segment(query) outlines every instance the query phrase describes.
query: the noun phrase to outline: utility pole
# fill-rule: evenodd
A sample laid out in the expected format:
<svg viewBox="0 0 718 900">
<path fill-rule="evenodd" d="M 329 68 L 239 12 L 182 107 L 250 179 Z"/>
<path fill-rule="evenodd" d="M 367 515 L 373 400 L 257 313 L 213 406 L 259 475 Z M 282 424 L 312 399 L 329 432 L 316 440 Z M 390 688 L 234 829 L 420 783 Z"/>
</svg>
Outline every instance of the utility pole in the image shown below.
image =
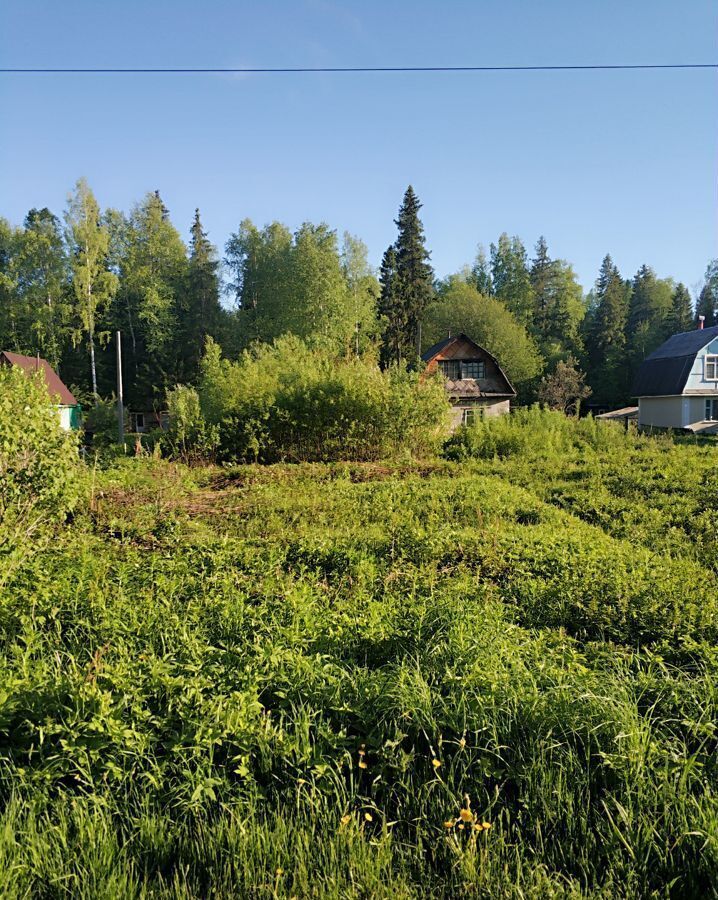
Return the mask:
<svg viewBox="0 0 718 900">
<path fill-rule="evenodd" d="M 118 431 L 119 443 L 124 445 L 124 414 L 123 393 L 122 370 L 121 347 L 121 333 L 118 329 L 116 333 L 117 380 L 117 401 Z"/>
</svg>

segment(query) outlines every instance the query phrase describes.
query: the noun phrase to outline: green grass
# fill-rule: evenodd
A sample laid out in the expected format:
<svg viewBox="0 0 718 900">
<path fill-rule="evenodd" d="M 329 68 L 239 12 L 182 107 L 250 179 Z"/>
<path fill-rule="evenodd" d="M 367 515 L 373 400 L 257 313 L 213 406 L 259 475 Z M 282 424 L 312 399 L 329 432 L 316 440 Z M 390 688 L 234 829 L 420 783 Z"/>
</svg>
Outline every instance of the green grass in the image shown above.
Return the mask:
<svg viewBox="0 0 718 900">
<path fill-rule="evenodd" d="M 717 503 L 713 447 L 617 437 L 543 442 L 534 437 L 460 462 L 371 465 L 340 464 L 191 470 L 159 461 L 128 461 L 97 475 L 88 509 L 0 582 L 0 897 L 69 897 L 705 897 L 716 896 L 718 880 L 718 602 L 714 527 Z M 474 817 L 460 830 L 462 808 Z"/>
</svg>

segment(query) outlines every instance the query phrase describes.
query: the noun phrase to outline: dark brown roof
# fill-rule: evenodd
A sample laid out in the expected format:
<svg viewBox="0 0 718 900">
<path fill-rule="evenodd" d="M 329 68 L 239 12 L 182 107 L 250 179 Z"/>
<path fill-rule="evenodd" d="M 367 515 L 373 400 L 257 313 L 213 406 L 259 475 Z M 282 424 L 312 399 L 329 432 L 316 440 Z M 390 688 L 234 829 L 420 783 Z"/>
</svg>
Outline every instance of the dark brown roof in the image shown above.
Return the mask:
<svg viewBox="0 0 718 900">
<path fill-rule="evenodd" d="M 27 356 L 8 351 L 0 351 L 0 363 L 17 366 L 29 374 L 41 370 L 50 395 L 59 405 L 68 406 L 78 406 L 76 399 L 45 359 L 38 357 Z"/>
<path fill-rule="evenodd" d="M 448 337 L 428 348 L 421 356 L 422 361 L 428 362 L 451 344 L 458 341 L 464 341 L 468 343 L 491 359 L 505 382 L 508 389 L 507 394 L 495 394 L 495 396 L 515 396 L 516 392 L 497 359 L 493 355 L 462 332 L 457 335 Z M 463 384 L 463 382 L 456 382 L 456 384 Z"/>
</svg>

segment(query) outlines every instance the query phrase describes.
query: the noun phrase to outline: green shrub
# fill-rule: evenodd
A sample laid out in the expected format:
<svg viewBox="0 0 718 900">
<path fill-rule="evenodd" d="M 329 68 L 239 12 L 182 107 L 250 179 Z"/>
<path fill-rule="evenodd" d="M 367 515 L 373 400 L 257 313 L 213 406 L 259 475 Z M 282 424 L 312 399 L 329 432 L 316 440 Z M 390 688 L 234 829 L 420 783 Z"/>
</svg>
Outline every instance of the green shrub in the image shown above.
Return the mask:
<svg viewBox="0 0 718 900">
<path fill-rule="evenodd" d="M 299 338 L 287 336 L 270 345 L 262 345 L 245 352 L 237 364 L 222 359 L 217 345 L 208 345 L 199 392 L 202 412 L 209 424 L 218 428 L 220 456 L 225 459 L 269 462 L 279 460 L 371 460 L 403 452 L 419 456 L 436 452 L 446 433 L 448 403 L 439 380 L 397 370 L 382 373 L 376 365 L 361 358 L 339 359 L 321 351 L 308 348 Z"/>
<path fill-rule="evenodd" d="M 41 375 L 29 376 L 16 367 L 0 367 L 0 549 L 7 551 L 22 543 L 43 524 L 62 520 L 75 504 L 80 491 L 81 471 L 78 458 L 76 433 L 61 430 L 57 407 L 51 400 Z"/>
<path fill-rule="evenodd" d="M 169 417 L 169 427 L 165 442 L 174 456 L 186 462 L 212 458 L 218 439 L 217 427 L 208 426 L 201 411 L 198 393 L 193 387 L 179 385 L 167 392 L 167 405 Z"/>
<path fill-rule="evenodd" d="M 596 420 L 592 417 L 576 419 L 559 412 L 534 406 L 516 409 L 510 416 L 499 416 L 476 421 L 473 425 L 458 430 L 446 444 L 445 453 L 451 459 L 507 457 L 521 455 L 549 456 L 575 450 L 587 450 L 601 451 L 613 448 L 632 447 L 646 443 L 647 439 L 635 432 L 626 433 L 616 424 Z"/>
</svg>

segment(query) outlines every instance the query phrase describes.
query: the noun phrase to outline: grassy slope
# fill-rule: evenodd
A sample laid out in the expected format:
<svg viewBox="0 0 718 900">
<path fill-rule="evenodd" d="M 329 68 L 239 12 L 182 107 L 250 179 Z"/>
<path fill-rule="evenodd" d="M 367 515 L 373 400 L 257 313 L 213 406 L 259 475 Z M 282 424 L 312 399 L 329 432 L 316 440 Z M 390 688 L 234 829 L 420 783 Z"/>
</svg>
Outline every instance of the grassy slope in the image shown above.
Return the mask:
<svg viewBox="0 0 718 900">
<path fill-rule="evenodd" d="M 164 464 L 131 464 L 102 476 L 90 511 L 13 575 L 0 593 L 0 779 L 4 809 L 0 827 L 0 896 L 422 897 L 427 896 L 710 896 L 718 877 L 718 808 L 715 765 L 718 668 L 712 448 L 651 446 L 408 467 L 321 465 L 190 472 Z M 460 809 L 474 816 L 461 830 Z"/>
</svg>

